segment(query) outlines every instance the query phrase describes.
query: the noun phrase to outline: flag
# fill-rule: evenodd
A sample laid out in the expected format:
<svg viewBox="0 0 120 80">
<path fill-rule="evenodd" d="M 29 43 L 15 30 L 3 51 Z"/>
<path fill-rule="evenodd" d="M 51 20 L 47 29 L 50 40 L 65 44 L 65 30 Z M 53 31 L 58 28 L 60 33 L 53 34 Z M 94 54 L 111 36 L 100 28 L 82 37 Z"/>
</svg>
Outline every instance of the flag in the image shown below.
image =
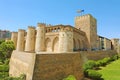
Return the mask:
<svg viewBox="0 0 120 80">
<path fill-rule="evenodd" d="M 77 13 L 85 12 L 84 11 L 84 10 L 78 10 Z"/>
</svg>

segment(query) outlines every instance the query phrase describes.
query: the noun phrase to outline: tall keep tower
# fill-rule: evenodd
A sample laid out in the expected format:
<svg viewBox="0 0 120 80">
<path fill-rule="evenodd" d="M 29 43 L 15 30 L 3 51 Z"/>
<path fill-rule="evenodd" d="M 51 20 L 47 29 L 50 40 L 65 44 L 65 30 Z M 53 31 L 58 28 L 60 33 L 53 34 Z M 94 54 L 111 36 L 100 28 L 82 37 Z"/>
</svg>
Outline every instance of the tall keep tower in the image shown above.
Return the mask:
<svg viewBox="0 0 120 80">
<path fill-rule="evenodd" d="M 38 23 L 37 28 L 36 41 L 35 47 L 35 51 L 38 52 L 45 51 L 45 27 L 46 25 L 42 23 Z"/>
<path fill-rule="evenodd" d="M 96 49 L 97 47 L 97 21 L 96 20 L 92 15 L 88 14 L 87 15 L 79 16 L 78 15 L 75 19 L 75 27 L 79 29 L 80 29 L 86 33 L 89 43 L 89 45 L 90 47 L 88 48 L 92 49 Z"/>
</svg>

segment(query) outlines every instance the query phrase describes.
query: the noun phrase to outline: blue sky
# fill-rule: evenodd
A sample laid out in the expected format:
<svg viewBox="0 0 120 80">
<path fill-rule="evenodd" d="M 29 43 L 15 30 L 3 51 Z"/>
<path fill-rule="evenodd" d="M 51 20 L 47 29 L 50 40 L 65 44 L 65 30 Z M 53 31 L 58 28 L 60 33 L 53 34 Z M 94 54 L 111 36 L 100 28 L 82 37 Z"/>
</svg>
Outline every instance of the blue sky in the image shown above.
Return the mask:
<svg viewBox="0 0 120 80">
<path fill-rule="evenodd" d="M 39 22 L 50 24 L 54 24 L 52 25 L 59 24 L 68 24 L 74 26 L 74 17 L 80 15 L 75 12 L 80 9 L 84 9 L 84 14 L 88 14 L 89 13 L 93 15 L 97 20 L 97 27 L 98 35 L 100 35 L 109 38 L 120 38 L 120 0 L 0 0 L 0 29 L 4 30 L 6 29 L 12 31 L 16 31 L 21 28 L 22 29 L 27 29 L 28 26 L 37 26 L 35 25 Z"/>
</svg>

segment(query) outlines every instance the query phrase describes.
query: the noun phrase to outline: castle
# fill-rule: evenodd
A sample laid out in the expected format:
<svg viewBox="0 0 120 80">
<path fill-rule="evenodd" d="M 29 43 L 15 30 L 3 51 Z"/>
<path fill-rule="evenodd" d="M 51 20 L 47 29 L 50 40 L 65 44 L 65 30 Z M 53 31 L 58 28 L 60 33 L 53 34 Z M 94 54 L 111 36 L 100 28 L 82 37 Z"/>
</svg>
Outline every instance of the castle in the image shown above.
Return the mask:
<svg viewBox="0 0 120 80">
<path fill-rule="evenodd" d="M 14 42 L 16 48 L 17 49 L 13 51 L 10 61 L 10 68 L 9 75 L 12 76 L 18 76 L 23 73 L 26 74 L 26 80 L 61 80 L 65 77 L 69 75 L 73 75 L 78 79 L 76 80 L 81 80 L 84 76 L 82 67 L 83 63 L 89 59 L 94 59 L 96 60 L 115 55 L 117 51 L 118 53 L 120 49 L 119 43 L 119 39 L 113 39 L 111 40 L 107 38 L 100 36 L 97 35 L 97 20 L 91 15 L 89 14 L 81 16 L 77 16 L 75 19 L 75 27 L 73 27 L 69 25 L 57 25 L 51 26 L 53 25 L 47 25 L 43 23 L 38 23 L 36 28 L 32 26 L 29 26 L 27 30 L 19 29 L 18 32 L 12 32 L 11 40 Z M 112 50 L 116 50 L 116 51 L 114 51 Z"/>
<path fill-rule="evenodd" d="M 113 45 L 115 47 L 119 47 L 118 45 L 116 46 L 115 44 L 119 44 L 119 39 L 116 40 L 118 41 L 113 41 L 114 39 L 111 41 L 111 40 L 104 37 L 100 36 L 97 35 L 97 21 L 92 15 L 88 14 L 87 15 L 79 16 L 78 15 L 75 19 L 75 27 L 73 27 L 69 25 L 57 25 L 53 26 L 51 25 L 47 25 L 43 23 L 38 23 L 36 30 L 35 27 L 31 26 L 28 26 L 28 30 L 27 31 L 20 29 L 19 28 L 18 32 L 12 32 L 12 35 L 11 40 L 13 40 L 16 47 L 16 50 L 21 51 L 38 52 L 65 52 L 82 51 L 100 50 L 109 50 L 113 49 Z M 114 42 L 116 43 L 111 43 Z M 117 51 L 119 51 L 118 49 Z"/>
</svg>

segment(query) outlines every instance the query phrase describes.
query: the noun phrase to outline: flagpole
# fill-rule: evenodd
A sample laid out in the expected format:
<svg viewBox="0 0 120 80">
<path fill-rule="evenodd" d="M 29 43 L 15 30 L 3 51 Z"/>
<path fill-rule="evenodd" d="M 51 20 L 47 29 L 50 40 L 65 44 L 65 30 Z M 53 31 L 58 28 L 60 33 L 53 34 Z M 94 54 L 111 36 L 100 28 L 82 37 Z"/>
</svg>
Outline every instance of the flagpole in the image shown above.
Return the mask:
<svg viewBox="0 0 120 80">
<path fill-rule="evenodd" d="M 77 10 L 77 12 L 79 15 L 80 13 L 82 17 L 84 10 Z"/>
</svg>

